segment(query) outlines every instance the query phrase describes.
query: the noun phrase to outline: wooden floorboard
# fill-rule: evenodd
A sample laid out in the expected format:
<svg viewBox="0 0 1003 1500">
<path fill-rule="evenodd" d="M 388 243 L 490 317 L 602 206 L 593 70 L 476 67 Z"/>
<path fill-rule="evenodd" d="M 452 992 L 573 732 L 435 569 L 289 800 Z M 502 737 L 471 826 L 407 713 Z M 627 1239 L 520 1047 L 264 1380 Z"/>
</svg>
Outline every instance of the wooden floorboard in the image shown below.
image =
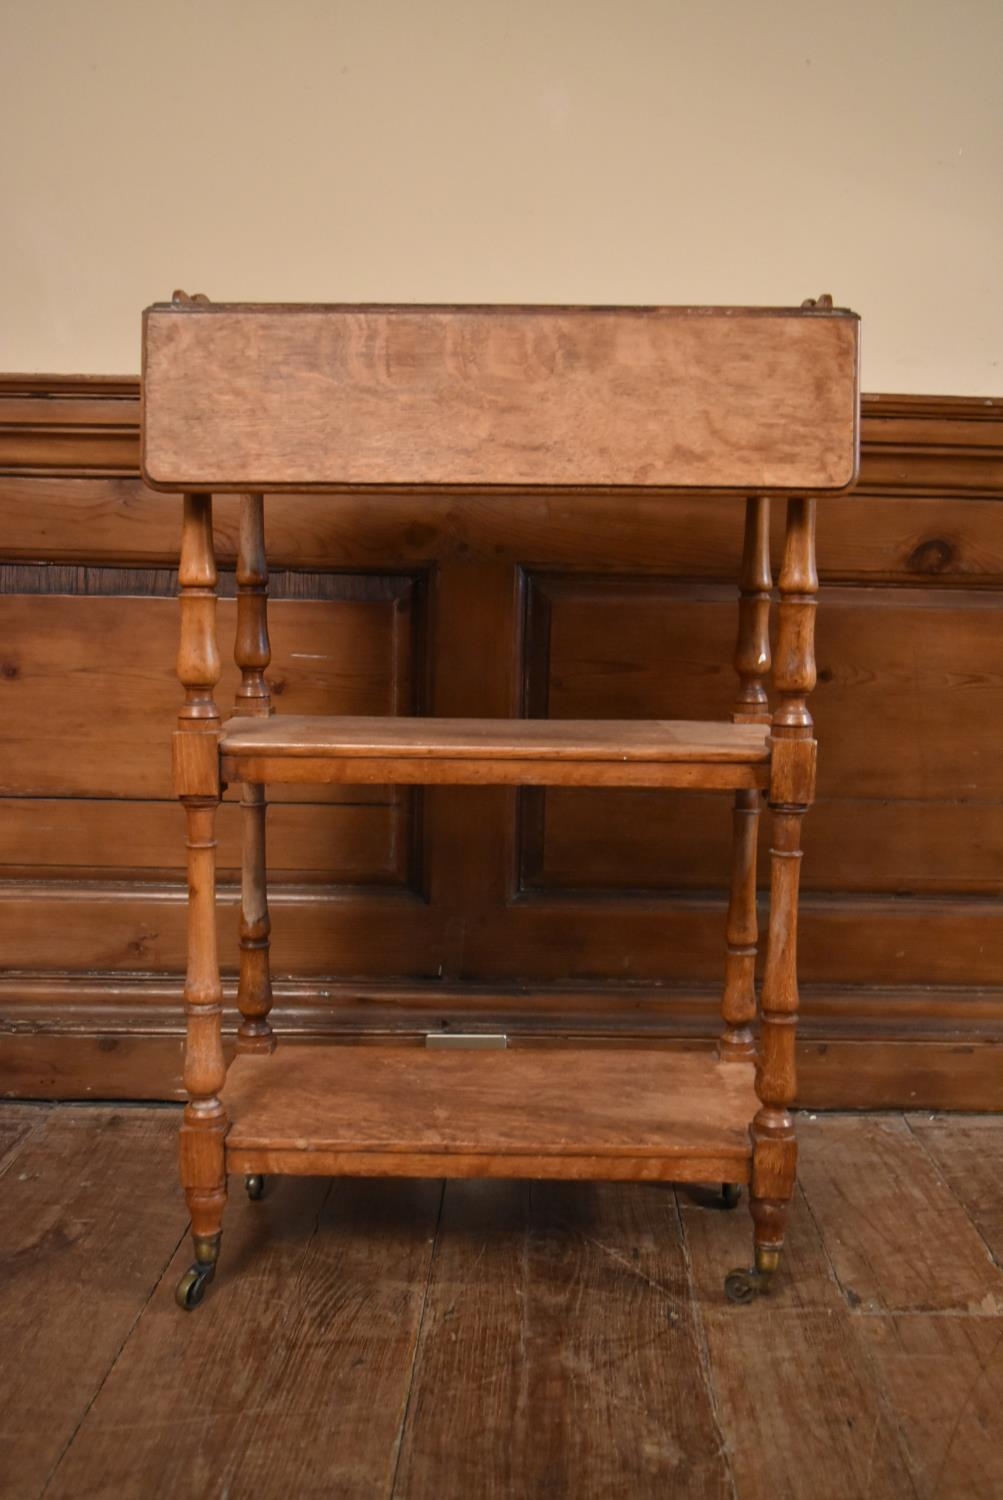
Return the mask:
<svg viewBox="0 0 1003 1500">
<path fill-rule="evenodd" d="M 370 1497 L 390 1494 L 442 1191 L 438 1182 L 380 1183 L 289 1179 L 277 1183 L 258 1204 L 235 1195 L 228 1216 L 220 1278 L 196 1314 L 183 1314 L 173 1303 L 174 1282 L 188 1261 L 187 1251 L 176 1259 L 60 1466 L 47 1497 L 99 1497 L 104 1500 L 153 1494 L 286 1500 L 303 1496 Z"/>
<path fill-rule="evenodd" d="M 42 1128 L 47 1112 L 40 1107 L 11 1104 L 0 1105 L 0 1175 L 9 1170 L 19 1152 L 31 1135 Z"/>
<path fill-rule="evenodd" d="M 732 1495 L 726 1455 L 703 1379 L 672 1188 L 616 1184 L 516 1183 L 448 1182 L 394 1500 L 506 1500 L 513 1496 L 566 1496 L 584 1500 L 658 1496 L 721 1497 Z"/>
<path fill-rule="evenodd" d="M 1003 1118 L 935 1116 L 802 1116 L 802 1173 L 781 1274 L 769 1298 L 739 1309 L 723 1300 L 723 1273 L 750 1260 L 747 1205 L 726 1213 L 711 1189 L 622 1184 L 284 1179 L 253 1205 L 234 1182 L 219 1275 L 198 1312 L 185 1315 L 173 1305 L 173 1284 L 189 1258 L 183 1202 L 175 1181 L 175 1109 L 13 1105 L 0 1107 L 0 1492 L 11 1500 L 175 1496 L 260 1500 L 321 1496 L 381 1500 L 708 1496 L 739 1500 L 960 1500 L 1003 1494 L 1003 1273 L 998 1269 Z"/>
<path fill-rule="evenodd" d="M 1003 1313 L 1003 1278 L 969 1216 L 926 1150 L 901 1116 L 819 1116 L 800 1121 L 801 1181 L 820 1226 L 828 1255 L 847 1298 L 866 1312 L 913 1311 Z M 1003 1132 L 993 1137 L 1003 1144 Z"/>
<path fill-rule="evenodd" d="M 749 1221 L 743 1205 L 730 1214 L 711 1214 L 684 1189 L 678 1190 L 691 1267 L 691 1280 L 706 1347 L 708 1373 L 740 1500 L 864 1500 L 912 1495 L 910 1473 L 894 1415 L 886 1409 L 871 1365 L 853 1337 L 851 1311 L 837 1284 L 811 1213 L 800 1195 L 790 1216 L 784 1268 L 769 1297 L 739 1309 L 723 1301 L 720 1288 L 724 1270 L 750 1264 Z"/>
<path fill-rule="evenodd" d="M 997 1264 L 1003 1265 L 1003 1122 L 998 1115 L 959 1117 L 930 1115 L 907 1115 L 907 1123 L 921 1143 L 971 1220 Z"/>
<path fill-rule="evenodd" d="M 922 1500 L 978 1500 L 1003 1494 L 1003 1459 L 999 1448 L 1003 1429 L 1003 1322 L 998 1318 L 939 1316 L 920 1313 L 853 1318 L 856 1340 L 867 1350 L 889 1410 L 894 1412 L 916 1495 Z"/>
<path fill-rule="evenodd" d="M 177 1112 L 169 1109 L 93 1109 L 68 1107 L 39 1111 L 40 1121 L 0 1180 L 0 1493 L 16 1500 L 40 1493 L 97 1394 L 161 1278 L 187 1225 L 183 1201 L 174 1188 Z"/>
</svg>

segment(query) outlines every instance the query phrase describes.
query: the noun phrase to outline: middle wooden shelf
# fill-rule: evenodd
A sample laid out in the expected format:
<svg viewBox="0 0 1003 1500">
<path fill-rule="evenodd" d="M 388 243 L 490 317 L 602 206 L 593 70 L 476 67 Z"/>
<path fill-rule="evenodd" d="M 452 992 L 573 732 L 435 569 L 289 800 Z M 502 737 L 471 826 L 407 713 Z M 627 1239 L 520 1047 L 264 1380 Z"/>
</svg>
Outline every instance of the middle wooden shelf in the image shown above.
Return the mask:
<svg viewBox="0 0 1003 1500">
<path fill-rule="evenodd" d="M 263 783 L 341 782 L 346 783 L 645 786 L 732 790 L 766 788 L 769 782 L 769 725 L 726 722 L 520 719 L 458 719 L 419 717 L 309 717 L 278 715 L 230 719 L 223 727 L 220 749 L 224 780 Z"/>
</svg>

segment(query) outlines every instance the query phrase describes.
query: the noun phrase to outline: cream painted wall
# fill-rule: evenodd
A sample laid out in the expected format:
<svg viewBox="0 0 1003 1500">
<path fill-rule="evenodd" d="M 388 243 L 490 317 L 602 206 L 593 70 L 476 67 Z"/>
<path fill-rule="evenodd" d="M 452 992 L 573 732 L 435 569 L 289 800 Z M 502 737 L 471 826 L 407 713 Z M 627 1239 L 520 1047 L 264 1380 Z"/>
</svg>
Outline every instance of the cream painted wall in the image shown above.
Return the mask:
<svg viewBox="0 0 1003 1500">
<path fill-rule="evenodd" d="M 0 370 L 127 373 L 138 370 L 139 309 L 179 286 L 227 299 L 792 303 L 826 290 L 864 315 L 864 385 L 868 390 L 996 395 L 1003 391 L 1003 0 L 493 0 L 0 0 L 0 268 L 5 295 L 0 328 Z"/>
</svg>

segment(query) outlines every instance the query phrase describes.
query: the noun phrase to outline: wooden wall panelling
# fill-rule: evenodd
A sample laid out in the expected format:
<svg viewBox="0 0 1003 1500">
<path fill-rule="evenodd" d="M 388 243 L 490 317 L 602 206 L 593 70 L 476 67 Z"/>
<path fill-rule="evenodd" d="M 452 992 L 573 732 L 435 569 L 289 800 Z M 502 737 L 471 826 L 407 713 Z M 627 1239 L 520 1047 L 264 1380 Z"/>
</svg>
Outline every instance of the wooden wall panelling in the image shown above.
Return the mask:
<svg viewBox="0 0 1003 1500">
<path fill-rule="evenodd" d="M 819 505 L 820 799 L 805 824 L 802 1097 L 810 1103 L 1001 1106 L 997 1044 L 1003 1035 L 1000 760 L 1003 402 L 865 397 L 861 489 Z M 0 598 L 0 692 L 12 746 L 1 758 L 0 882 L 0 1024 L 6 1024 L 4 1088 L 13 1093 L 167 1096 L 176 1092 L 182 951 L 181 818 L 166 789 L 167 733 L 176 711 L 174 582 L 180 503 L 140 484 L 134 382 L 0 380 L 0 557 L 7 562 Z M 713 1036 L 723 957 L 728 798 L 656 794 L 437 788 L 397 806 L 385 789 L 330 789 L 272 807 L 277 1024 L 291 1035 L 414 1036 L 465 1017 L 537 1040 L 610 1033 L 654 1043 Z M 730 500 L 632 500 L 629 526 L 616 496 L 312 496 L 267 501 L 270 561 L 288 580 L 274 611 L 272 678 L 280 711 L 340 700 L 361 713 L 421 702 L 437 714 L 727 712 L 742 508 Z M 94 692 L 111 694 L 132 743 L 127 765 L 110 766 L 87 716 Z M 56 775 L 56 690 L 69 697 L 82 750 L 76 780 Z M 237 497 L 219 496 L 215 510 L 220 563 L 233 567 Z M 332 646 L 327 664 L 298 657 L 306 615 Z M 235 809 L 224 803 L 219 827 L 225 881 L 236 862 Z M 700 637 L 677 640 L 678 601 L 699 597 Z M 236 916 L 220 930 L 224 966 L 235 967 Z M 228 665 L 231 603 L 223 602 L 222 655 Z M 108 677 L 92 670 L 98 659 L 122 664 Z"/>
</svg>

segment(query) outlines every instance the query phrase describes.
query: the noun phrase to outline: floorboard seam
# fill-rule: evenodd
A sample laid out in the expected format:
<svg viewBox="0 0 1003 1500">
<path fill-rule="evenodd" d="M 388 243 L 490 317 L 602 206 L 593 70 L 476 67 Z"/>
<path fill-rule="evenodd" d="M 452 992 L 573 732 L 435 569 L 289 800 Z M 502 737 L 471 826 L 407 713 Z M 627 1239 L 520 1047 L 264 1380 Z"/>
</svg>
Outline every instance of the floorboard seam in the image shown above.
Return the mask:
<svg viewBox="0 0 1003 1500">
<path fill-rule="evenodd" d="M 186 1224 L 153 1282 L 149 1292 L 126 1331 L 107 1368 L 52 1467 L 39 1493 L 39 1500 L 45 1496 L 56 1477 L 60 1467 L 123 1353 L 135 1330 L 168 1272 L 169 1268 L 190 1230 L 190 1224 Z"/>
<path fill-rule="evenodd" d="M 30 1127 L 24 1136 L 9 1147 L 0 1160 L 0 1177 L 3 1177 L 21 1154 L 24 1148 L 34 1139 L 51 1112 L 51 1106 L 42 1106 L 43 1112 L 39 1118 L 33 1121 Z"/>
<path fill-rule="evenodd" d="M 796 1185 L 797 1198 L 804 1206 L 815 1230 L 824 1259 L 840 1297 L 849 1311 L 856 1311 L 856 1305 L 842 1281 L 836 1268 L 820 1223 L 802 1180 L 799 1178 Z"/>
<path fill-rule="evenodd" d="M 917 1469 L 921 1468 L 904 1432 L 873 1355 L 865 1340 L 857 1336 L 855 1325 L 858 1310 L 847 1295 L 831 1256 L 820 1224 L 803 1182 L 798 1180 L 797 1193 L 811 1220 L 823 1255 L 837 1289 L 845 1304 L 845 1325 L 854 1346 L 857 1350 L 870 1377 L 883 1416 L 896 1437 L 915 1500 L 924 1500 L 916 1480 Z M 889 1316 L 886 1309 L 876 1316 Z"/>
<path fill-rule="evenodd" d="M 1002 1271 L 1003 1267 L 963 1198 L 956 1192 L 940 1164 L 923 1138 L 923 1132 L 915 1131 L 907 1115 L 906 1123 L 911 1135 L 918 1143 L 937 1176 L 954 1200 L 958 1203 L 975 1232 L 985 1247 L 990 1262 Z"/>
<path fill-rule="evenodd" d="M 944 1447 L 943 1458 L 932 1480 L 930 1488 L 932 1494 L 939 1493 L 938 1487 L 951 1456 L 951 1452 L 963 1419 L 971 1404 L 973 1396 L 980 1383 L 985 1379 L 988 1368 L 995 1356 L 1003 1337 L 1003 1332 L 997 1338 L 986 1360 L 978 1360 L 978 1371 L 971 1382 L 959 1407 Z"/>
<path fill-rule="evenodd" d="M 395 1500 L 403 1451 L 414 1387 L 415 1373 L 419 1358 L 426 1311 L 436 1259 L 447 1183 L 442 1181 L 440 1191 L 440 1197 L 426 1279 L 422 1297 L 415 1337 L 403 1414 L 401 1419 L 388 1500 Z"/>
<path fill-rule="evenodd" d="M 718 1445 L 733 1500 L 739 1500 L 739 1494 L 731 1460 L 730 1448 L 725 1436 L 717 1390 L 713 1375 L 713 1368 L 698 1293 L 693 1274 L 692 1262 L 684 1215 L 681 1208 L 677 1188 L 672 1188 L 675 1211 L 679 1232 L 694 1332 L 694 1341 L 699 1366 L 703 1377 L 712 1419 L 718 1439 Z"/>
<path fill-rule="evenodd" d="M 302 1301 L 301 1295 L 302 1283 L 308 1269 L 309 1251 L 320 1230 L 321 1220 L 334 1189 L 335 1179 L 331 1178 L 316 1210 L 313 1225 L 303 1244 L 294 1281 L 292 1285 L 292 1294 L 288 1300 L 288 1308 L 283 1317 L 283 1325 Z"/>
</svg>

